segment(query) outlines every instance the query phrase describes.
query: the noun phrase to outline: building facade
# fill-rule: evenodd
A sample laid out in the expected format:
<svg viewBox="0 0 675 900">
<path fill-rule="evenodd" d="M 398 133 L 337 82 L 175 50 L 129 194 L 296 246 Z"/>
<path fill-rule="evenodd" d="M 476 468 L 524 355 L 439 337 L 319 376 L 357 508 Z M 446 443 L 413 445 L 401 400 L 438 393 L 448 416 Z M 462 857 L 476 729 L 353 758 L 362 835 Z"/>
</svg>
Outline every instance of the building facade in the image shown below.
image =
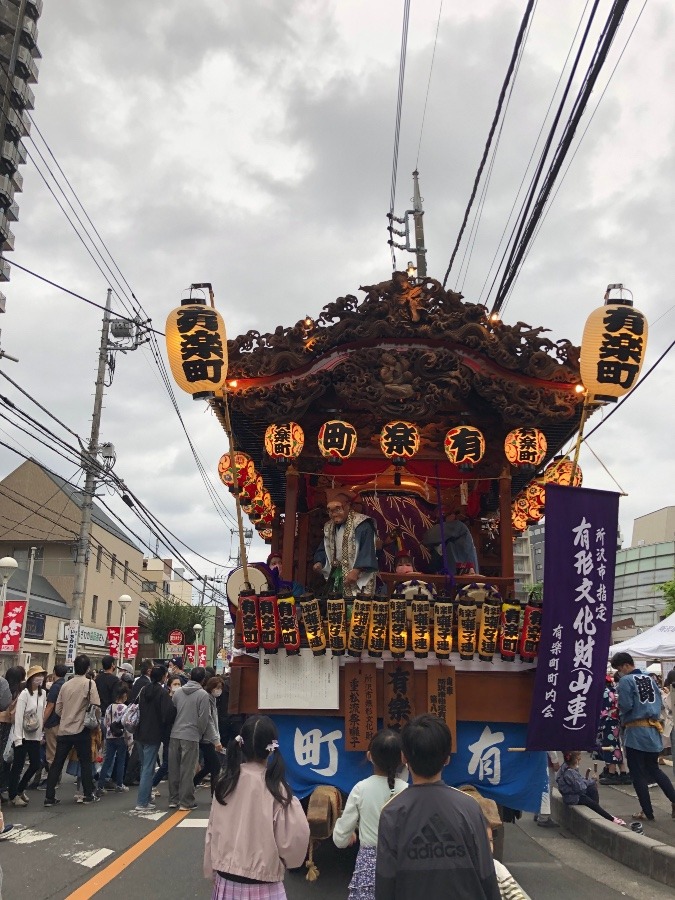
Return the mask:
<svg viewBox="0 0 675 900">
<path fill-rule="evenodd" d="M 522 602 L 526 601 L 530 592 L 533 581 L 532 558 L 531 554 L 530 537 L 527 530 L 515 538 L 513 546 L 514 566 L 514 590 L 515 598 Z"/>
<path fill-rule="evenodd" d="M 81 515 L 82 493 L 77 487 L 42 468 L 33 460 L 24 463 L 0 481 L 0 556 L 10 556 L 17 560 L 19 573 L 13 575 L 8 586 L 10 594 L 19 582 L 20 574 L 28 571 L 31 548 L 35 548 L 33 574 L 33 584 L 40 577 L 52 587 L 55 597 L 67 604 L 67 618 L 46 612 L 45 632 L 51 644 L 45 664 L 50 666 L 65 659 L 67 631 L 72 613 L 72 599 L 75 576 L 75 551 Z M 121 609 L 117 599 L 124 594 L 131 596 L 132 602 L 126 610 L 126 625 L 138 625 L 143 579 L 143 553 L 98 504 L 94 503 L 79 648 L 96 664 L 108 653 L 107 625 L 120 626 Z M 33 593 L 32 586 L 28 612 L 44 612 Z M 31 639 L 25 639 L 25 651 L 32 652 Z M 7 663 L 0 659 L 0 666 L 6 669 Z M 44 643 L 39 652 L 45 654 Z"/>
<path fill-rule="evenodd" d="M 14 250 L 14 236 L 9 225 L 18 219 L 18 205 L 14 196 L 22 190 L 23 180 L 18 168 L 27 161 L 27 149 L 22 139 L 31 132 L 28 111 L 34 108 L 34 95 L 30 85 L 38 81 L 37 60 L 41 57 L 37 44 L 38 30 L 37 23 L 43 9 L 43 0 L 0 0 L 0 264 L 0 283 L 9 281 L 10 266 L 5 257 L 5 252 Z M 0 291 L 0 313 L 5 311 L 5 295 Z"/>
</svg>

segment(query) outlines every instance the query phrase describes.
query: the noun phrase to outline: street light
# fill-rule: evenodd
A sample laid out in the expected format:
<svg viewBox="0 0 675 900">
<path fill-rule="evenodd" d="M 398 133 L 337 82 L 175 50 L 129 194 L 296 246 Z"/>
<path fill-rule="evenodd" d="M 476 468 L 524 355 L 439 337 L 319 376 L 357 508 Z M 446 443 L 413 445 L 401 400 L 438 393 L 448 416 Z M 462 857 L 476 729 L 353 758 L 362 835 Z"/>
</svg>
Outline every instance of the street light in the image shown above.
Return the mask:
<svg viewBox="0 0 675 900">
<path fill-rule="evenodd" d="M 203 629 L 202 625 L 196 622 L 193 627 L 194 632 L 195 636 L 195 665 L 199 665 L 199 654 L 200 636 Z"/>
<path fill-rule="evenodd" d="M 2 584 L 0 596 L 0 601 L 5 604 L 6 600 L 7 584 L 16 569 L 17 569 L 18 565 L 17 561 L 12 557 L 4 557 L 0 559 L 0 577 L 2 580 Z"/>
<path fill-rule="evenodd" d="M 121 618 L 120 635 L 118 661 L 120 668 L 124 660 L 125 627 L 126 623 L 126 608 L 133 602 L 132 597 L 126 594 L 122 594 L 118 599 L 118 602 L 121 608 Z"/>
</svg>

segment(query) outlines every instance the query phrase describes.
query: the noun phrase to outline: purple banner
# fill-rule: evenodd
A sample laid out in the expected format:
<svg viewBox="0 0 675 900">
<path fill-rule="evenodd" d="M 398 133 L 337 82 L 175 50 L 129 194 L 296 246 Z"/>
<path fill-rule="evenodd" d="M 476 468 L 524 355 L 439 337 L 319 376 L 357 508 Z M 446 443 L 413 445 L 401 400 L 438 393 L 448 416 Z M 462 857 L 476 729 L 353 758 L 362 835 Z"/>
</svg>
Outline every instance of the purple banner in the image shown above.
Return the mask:
<svg viewBox="0 0 675 900">
<path fill-rule="evenodd" d="M 547 484 L 544 577 L 544 597 L 541 639 L 527 739 L 527 750 L 581 750 L 594 748 L 607 666 L 608 650 L 610 646 L 619 498 L 617 493 Z"/>
</svg>

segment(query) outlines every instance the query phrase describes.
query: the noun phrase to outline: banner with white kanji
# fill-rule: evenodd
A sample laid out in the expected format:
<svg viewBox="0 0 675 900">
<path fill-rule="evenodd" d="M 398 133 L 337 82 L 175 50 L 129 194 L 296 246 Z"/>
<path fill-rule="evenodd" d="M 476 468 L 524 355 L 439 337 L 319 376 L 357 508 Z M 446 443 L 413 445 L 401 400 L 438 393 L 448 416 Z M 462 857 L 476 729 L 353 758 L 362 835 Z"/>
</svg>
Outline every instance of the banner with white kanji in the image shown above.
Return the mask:
<svg viewBox="0 0 675 900">
<path fill-rule="evenodd" d="M 598 720 L 603 694 L 611 631 L 618 522 L 618 493 L 546 484 L 546 519 L 542 629 L 528 733 L 527 746 L 529 750 L 586 750 L 595 747 Z"/>
<path fill-rule="evenodd" d="M 475 786 L 481 794 L 504 806 L 530 812 L 539 812 L 543 790 L 548 791 L 546 754 L 539 752 L 514 752 L 509 748 L 524 748 L 526 725 L 509 723 L 457 722 L 457 747 L 453 749 L 450 763 L 443 771 L 443 781 L 457 788 L 468 784 Z M 274 715 L 289 783 L 295 794 L 301 799 L 311 793 L 320 784 L 331 784 L 347 795 L 357 782 L 372 774 L 372 764 L 368 763 L 366 753 L 345 749 L 345 719 L 337 716 L 300 716 Z M 382 729 L 382 720 L 378 720 L 377 727 Z"/>
<path fill-rule="evenodd" d="M 0 652 L 5 652 L 18 653 L 20 646 L 20 642 L 23 623 L 28 603 L 24 600 L 13 601 L 7 600 L 4 605 L 4 609 L 0 635 Z"/>
</svg>

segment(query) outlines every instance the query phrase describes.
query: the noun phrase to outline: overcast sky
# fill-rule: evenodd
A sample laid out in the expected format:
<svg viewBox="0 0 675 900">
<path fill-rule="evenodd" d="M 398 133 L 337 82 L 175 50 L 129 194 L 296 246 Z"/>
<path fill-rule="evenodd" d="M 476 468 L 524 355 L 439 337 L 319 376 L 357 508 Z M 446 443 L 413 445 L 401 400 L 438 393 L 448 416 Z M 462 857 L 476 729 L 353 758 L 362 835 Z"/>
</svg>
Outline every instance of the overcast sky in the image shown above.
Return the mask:
<svg viewBox="0 0 675 900">
<path fill-rule="evenodd" d="M 47 0 L 39 26 L 40 74 L 33 117 L 140 301 L 159 329 L 191 282 L 211 281 L 231 337 L 251 328 L 266 331 L 318 312 L 327 301 L 388 277 L 391 267 L 385 227 L 389 200 L 403 0 L 170 0 L 140 4 L 131 0 Z M 533 247 L 503 318 L 551 328 L 551 337 L 580 343 L 584 323 L 611 281 L 626 284 L 653 326 L 644 371 L 663 353 L 675 332 L 673 226 L 675 204 L 673 70 L 675 63 L 675 11 L 670 0 L 649 0 Z M 419 159 L 430 274 L 442 280 L 468 198 L 522 15 L 523 0 L 444 2 Z M 101 438 L 117 447 L 116 471 L 157 517 L 191 547 L 219 565 L 227 565 L 232 540 L 206 493 L 150 353 L 144 349 L 118 358 L 114 382 L 106 396 Z M 1 367 L 83 437 L 89 432 L 101 313 L 13 269 L 2 322 L 2 348 L 21 361 Z M 470 266 L 459 275 L 460 254 L 449 283 L 477 302 L 581 15 L 583 0 L 540 0 L 514 90 Z M 627 494 L 620 504 L 624 543 L 629 543 L 633 518 L 673 503 L 673 360 L 671 355 L 588 443 Z M 107 286 L 30 161 L 24 168 L 15 253 L 8 258 L 101 303 Z M 408 208 L 439 6 L 437 0 L 412 0 L 396 211 Z M 214 483 L 226 440 L 214 416 L 176 387 L 182 415 Z M 643 6 L 633 0 L 582 125 L 586 126 Z M 0 421 L 1 435 L 69 478 L 76 468 Z M 617 486 L 586 448 L 580 457 L 587 486 L 613 490 Z M 145 540 L 151 537 L 123 504 L 109 500 Z M 0 447 L 0 470 L 4 475 L 22 460 Z M 188 553 L 200 573 L 214 574 L 214 566 Z M 0 391 L 36 413 L 5 381 Z M 604 21 L 611 2 L 601 0 L 599 16 Z"/>
</svg>

